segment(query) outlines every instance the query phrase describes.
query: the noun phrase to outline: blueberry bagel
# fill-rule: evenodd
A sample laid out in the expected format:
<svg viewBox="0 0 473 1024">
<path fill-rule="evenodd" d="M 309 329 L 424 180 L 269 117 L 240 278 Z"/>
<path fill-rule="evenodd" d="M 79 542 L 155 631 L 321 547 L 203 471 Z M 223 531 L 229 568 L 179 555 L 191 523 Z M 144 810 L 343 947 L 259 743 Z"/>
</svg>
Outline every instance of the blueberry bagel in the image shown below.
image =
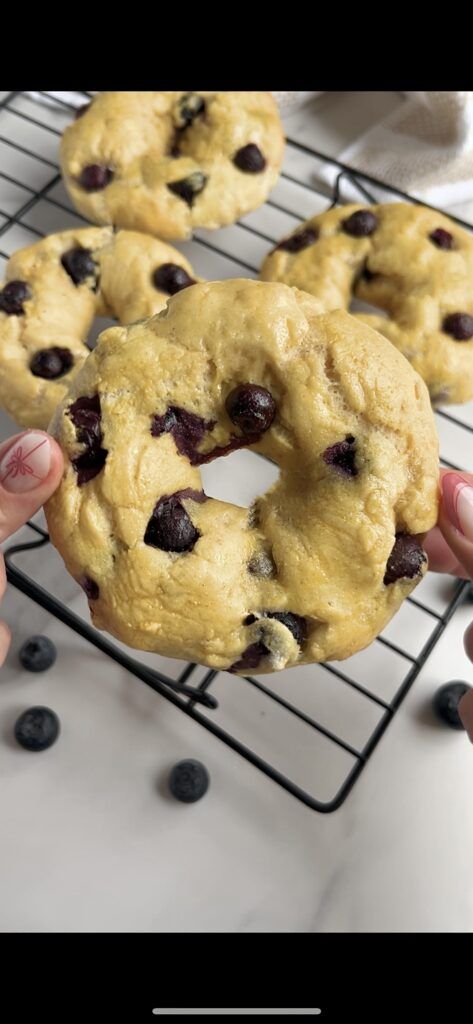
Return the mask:
<svg viewBox="0 0 473 1024">
<path fill-rule="evenodd" d="M 141 230 L 168 239 L 189 237 L 196 227 L 214 228 L 233 223 L 242 215 L 260 206 L 277 180 L 282 159 L 284 140 L 277 105 L 269 92 L 111 92 L 99 94 L 77 120 L 64 131 L 61 147 L 61 167 L 66 187 L 77 209 L 92 222 Z"/>
<path fill-rule="evenodd" d="M 194 283 L 194 274 L 188 261 L 172 247 L 149 236 L 136 232 L 89 227 L 53 234 L 14 254 L 7 264 L 5 281 L 0 290 L 0 404 L 20 426 L 46 428 L 57 405 L 65 395 L 68 386 L 89 353 L 87 338 L 95 316 L 110 316 L 125 324 L 150 316 L 164 307 L 170 295 Z"/>
<path fill-rule="evenodd" d="M 55 415 L 51 429 L 64 450 L 66 469 L 62 484 L 46 506 L 50 534 L 68 568 L 87 593 L 94 622 L 131 646 L 236 672 L 268 672 L 307 662 L 345 658 L 370 643 L 421 579 L 427 565 L 420 536 L 435 524 L 437 511 L 438 447 L 432 412 L 425 384 L 396 349 L 377 333 L 341 310 L 324 314 L 314 297 L 281 284 L 233 280 L 198 284 L 171 297 L 166 310 L 144 323 L 105 330 Z M 198 467 L 246 446 L 269 457 L 280 466 L 280 480 L 248 509 L 206 496 Z"/>
<path fill-rule="evenodd" d="M 394 203 L 367 207 L 356 205 L 336 207 L 301 224 L 292 235 L 282 240 L 264 261 L 261 272 L 262 279 L 283 282 L 309 292 L 320 300 L 326 310 L 348 308 L 353 296 L 378 308 L 386 314 L 357 313 L 358 317 L 382 333 L 406 356 L 427 384 L 433 402 L 461 403 L 473 399 L 473 236 L 437 211 L 418 205 Z"/>
</svg>

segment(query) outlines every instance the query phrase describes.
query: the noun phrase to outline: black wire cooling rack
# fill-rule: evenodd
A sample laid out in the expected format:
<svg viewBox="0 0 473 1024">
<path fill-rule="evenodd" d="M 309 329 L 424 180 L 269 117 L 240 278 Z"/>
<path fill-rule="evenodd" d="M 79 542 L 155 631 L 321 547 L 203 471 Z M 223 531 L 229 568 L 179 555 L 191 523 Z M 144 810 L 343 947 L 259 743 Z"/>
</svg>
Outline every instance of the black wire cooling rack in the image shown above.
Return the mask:
<svg viewBox="0 0 473 1024">
<path fill-rule="evenodd" d="M 5 550 L 8 582 L 147 685 L 311 809 L 327 813 L 339 808 L 345 799 L 461 601 L 469 584 L 457 580 L 444 602 L 408 597 L 409 614 L 419 617 L 415 640 L 404 646 L 385 635 L 378 637 L 368 650 L 343 663 L 343 671 L 335 664 L 316 665 L 258 678 L 250 676 L 242 678 L 211 670 L 202 673 L 201 667 L 188 663 L 176 678 L 141 663 L 95 629 L 14 562 L 17 554 L 30 554 L 49 543 L 48 533 L 35 522 L 27 523 L 28 539 Z M 234 228 L 212 233 L 198 232 L 190 245 L 198 268 L 198 250 L 209 250 L 214 259 L 215 276 L 257 276 L 258 266 L 241 257 L 258 245 L 265 251 L 300 221 L 321 209 L 342 202 L 345 183 L 369 202 L 399 198 L 416 203 L 417 199 L 327 156 L 300 140 L 287 138 L 287 159 L 278 186 L 262 209 L 243 219 Z M 85 219 L 73 212 L 63 191 L 55 153 L 65 116 L 72 117 L 76 106 L 54 94 L 54 101 L 63 114 L 59 128 L 46 104 L 53 94 L 37 93 L 35 103 L 26 93 L 10 92 L 0 100 L 0 182 L 13 192 L 13 211 L 0 207 L 0 239 L 8 237 L 14 227 L 27 236 L 22 244 Z M 463 418 L 444 410 L 435 410 L 440 436 L 444 438 L 448 454 L 457 450 L 458 442 L 473 431 L 472 410 Z M 297 748 L 294 726 L 304 728 L 303 762 L 310 765 L 315 794 L 301 780 L 301 763 L 292 770 L 282 769 L 278 761 L 287 761 L 287 747 Z M 366 725 L 355 743 L 347 724 L 355 697 L 354 717 L 367 710 Z M 336 702 L 331 716 L 327 717 L 326 681 Z M 333 184 L 320 184 L 320 168 L 332 169 Z M 42 231 L 42 212 L 47 206 L 51 226 Z M 442 455 L 442 464 L 454 469 L 463 468 Z M 451 214 L 450 218 L 471 231 L 473 226 Z M 257 699 L 245 716 L 251 694 Z M 240 733 L 250 731 L 251 747 Z M 0 242 L 0 258 L 10 258 Z M 266 717 L 269 724 L 269 735 L 262 729 Z M 382 690 L 387 679 L 389 696 Z"/>
</svg>

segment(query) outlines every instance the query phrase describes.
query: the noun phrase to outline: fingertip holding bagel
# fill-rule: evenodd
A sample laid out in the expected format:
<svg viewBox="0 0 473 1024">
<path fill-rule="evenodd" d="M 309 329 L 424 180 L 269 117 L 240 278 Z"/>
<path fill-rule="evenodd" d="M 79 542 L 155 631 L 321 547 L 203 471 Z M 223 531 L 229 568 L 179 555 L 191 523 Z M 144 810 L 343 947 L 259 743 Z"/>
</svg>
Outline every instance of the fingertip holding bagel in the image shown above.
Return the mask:
<svg viewBox="0 0 473 1024">
<path fill-rule="evenodd" d="M 189 262 L 176 249 L 145 234 L 129 231 L 115 231 L 111 228 L 86 227 L 50 235 L 33 245 L 18 251 L 8 260 L 5 283 L 0 291 L 0 404 L 20 426 L 46 429 L 54 411 L 89 352 L 86 341 L 94 316 L 110 316 L 125 324 L 153 315 L 164 307 L 170 294 L 194 283 L 195 276 Z"/>
<path fill-rule="evenodd" d="M 131 646 L 237 673 L 269 672 L 304 663 L 345 658 L 371 643 L 420 580 L 427 565 L 420 538 L 437 519 L 438 445 L 426 386 L 397 350 L 376 332 L 343 311 L 324 312 L 320 302 L 304 292 L 276 283 L 234 280 L 197 284 L 171 297 L 165 310 L 147 322 L 108 329 L 73 380 L 69 392 L 55 414 L 51 428 L 63 450 L 66 468 L 62 484 L 45 507 L 50 535 L 70 571 L 86 592 L 94 623 Z M 280 467 L 279 481 L 248 510 L 203 494 L 199 465 L 246 446 L 274 460 Z"/>
<path fill-rule="evenodd" d="M 302 223 L 291 236 L 281 240 L 265 259 L 261 269 L 261 279 L 282 282 L 309 292 L 320 300 L 326 310 L 348 309 L 353 296 L 381 309 L 386 314 L 356 313 L 357 317 L 384 335 L 403 353 L 426 382 L 433 403 L 463 403 L 473 398 L 473 236 L 443 214 L 423 206 L 404 203 L 389 203 L 364 207 L 359 204 L 335 207 Z"/>
<path fill-rule="evenodd" d="M 264 202 L 277 179 L 282 161 L 284 138 L 277 105 L 269 92 L 172 92 L 109 92 L 99 94 L 75 122 L 65 130 L 61 143 L 61 167 L 65 185 L 77 209 L 92 222 L 140 230 L 169 239 L 187 238 L 196 227 L 215 228 L 232 223 Z"/>
</svg>

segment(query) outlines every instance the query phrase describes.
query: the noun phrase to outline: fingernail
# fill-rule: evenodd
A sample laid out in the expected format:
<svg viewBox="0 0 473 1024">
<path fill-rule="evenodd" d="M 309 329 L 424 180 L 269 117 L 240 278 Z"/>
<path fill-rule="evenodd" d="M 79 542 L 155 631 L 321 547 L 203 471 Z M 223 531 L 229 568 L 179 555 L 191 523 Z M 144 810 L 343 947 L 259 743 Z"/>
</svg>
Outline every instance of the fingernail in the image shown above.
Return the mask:
<svg viewBox="0 0 473 1024">
<path fill-rule="evenodd" d="M 473 691 L 470 691 L 465 694 L 459 702 L 458 709 L 461 720 L 468 734 L 470 740 L 473 742 Z"/>
<path fill-rule="evenodd" d="M 468 540 L 473 542 L 473 486 L 458 473 L 453 472 L 445 475 L 442 479 L 442 494 L 444 510 L 453 527 L 458 531 Z"/>
<path fill-rule="evenodd" d="M 51 463 L 51 448 L 49 440 L 46 434 L 35 431 L 29 431 L 18 437 L 0 461 L 0 485 L 7 491 L 13 493 L 22 493 L 30 491 L 39 486 L 48 475 Z"/>
</svg>

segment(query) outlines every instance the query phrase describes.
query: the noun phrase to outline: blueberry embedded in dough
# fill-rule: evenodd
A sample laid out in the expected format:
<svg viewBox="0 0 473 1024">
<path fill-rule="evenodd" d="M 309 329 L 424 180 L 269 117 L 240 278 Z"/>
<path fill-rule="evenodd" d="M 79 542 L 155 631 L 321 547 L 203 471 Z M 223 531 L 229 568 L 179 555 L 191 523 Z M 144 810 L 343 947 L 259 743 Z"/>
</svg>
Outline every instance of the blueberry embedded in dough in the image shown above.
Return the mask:
<svg viewBox="0 0 473 1024">
<path fill-rule="evenodd" d="M 198 454 L 197 447 L 202 441 L 206 433 L 214 427 L 216 421 L 207 421 L 198 415 L 187 411 L 177 406 L 169 406 L 163 415 L 153 415 L 150 434 L 154 437 L 158 437 L 165 433 L 171 433 L 179 453 L 188 457 L 192 465 L 198 465 L 201 459 L 206 460 Z"/>
<path fill-rule="evenodd" d="M 93 164 L 85 167 L 82 171 L 79 178 L 79 184 L 85 191 L 90 192 L 100 191 L 106 188 L 110 183 L 114 177 L 114 173 L 112 169 L 103 165 Z"/>
<path fill-rule="evenodd" d="M 378 219 L 371 211 L 366 209 L 356 211 L 343 221 L 341 225 L 342 229 L 345 233 L 357 238 L 369 236 L 374 233 L 378 225 Z"/>
<path fill-rule="evenodd" d="M 84 574 L 79 578 L 78 582 L 81 587 L 87 596 L 89 600 L 97 600 L 100 595 L 100 590 L 98 584 L 91 577 L 86 574 Z"/>
<path fill-rule="evenodd" d="M 444 318 L 442 325 L 442 330 L 449 335 L 456 341 L 466 341 L 473 338 L 473 316 L 464 312 L 455 312 Z"/>
<path fill-rule="evenodd" d="M 267 431 L 273 422 L 276 412 L 276 404 L 274 398 L 266 388 L 250 383 L 245 383 L 234 388 L 227 397 L 225 404 L 226 410 L 232 422 L 241 429 L 244 434 L 253 435 L 260 434 Z"/>
<path fill-rule="evenodd" d="M 152 277 L 153 284 L 156 288 L 165 292 L 166 294 L 173 295 L 179 291 L 192 285 L 196 282 L 187 272 L 183 267 L 173 263 L 164 263 L 153 272 Z"/>
<path fill-rule="evenodd" d="M 176 406 L 169 406 L 164 414 L 152 416 L 151 436 L 158 437 L 167 432 L 172 435 L 179 453 L 187 457 L 193 466 L 203 465 L 249 445 L 256 443 L 271 424 L 276 408 L 274 400 L 268 390 L 255 385 L 240 385 L 227 398 L 226 407 L 232 421 L 242 429 L 242 436 L 232 435 L 227 444 L 218 445 L 206 452 L 198 452 L 198 446 L 203 440 L 206 432 L 212 431 L 216 424 L 215 420 L 204 420 L 201 416 Z"/>
<path fill-rule="evenodd" d="M 6 284 L 0 294 L 0 310 L 8 315 L 23 315 L 25 311 L 24 308 L 24 302 L 31 298 L 31 292 L 27 283 L 19 280 L 13 280 Z"/>
<path fill-rule="evenodd" d="M 167 183 L 167 188 L 178 197 L 184 201 L 190 207 L 192 207 L 197 196 L 202 192 L 206 185 L 208 180 L 207 176 L 197 170 L 187 177 L 179 180 Z"/>
<path fill-rule="evenodd" d="M 234 155 L 233 160 L 234 165 L 240 170 L 245 173 L 261 173 L 266 167 L 266 160 L 263 154 L 257 145 L 252 142 L 239 149 Z"/>
<path fill-rule="evenodd" d="M 64 375 L 69 372 L 73 365 L 74 361 L 71 351 L 67 348 L 53 346 L 50 348 L 41 350 L 35 353 L 30 362 L 30 370 L 33 375 L 48 380 L 54 380 Z"/>
<path fill-rule="evenodd" d="M 70 459 L 77 476 L 77 484 L 81 486 L 96 477 L 104 467 L 108 453 L 102 446 L 101 412 L 100 397 L 98 394 L 92 397 L 82 396 L 69 406 L 67 413 L 76 428 L 78 442 L 85 445 L 85 452 Z"/>
<path fill-rule="evenodd" d="M 294 613 L 286 612 L 273 612 L 267 611 L 263 613 L 265 617 L 277 620 L 291 632 L 300 647 L 307 639 L 308 632 L 306 619 L 303 617 Z"/>
<path fill-rule="evenodd" d="M 252 625 L 256 622 L 262 623 L 265 619 L 272 619 L 282 624 L 292 635 L 300 647 L 306 642 L 308 635 L 308 627 L 306 618 L 295 613 L 265 610 L 258 616 L 252 613 L 246 616 L 242 623 L 246 626 Z"/>
<path fill-rule="evenodd" d="M 383 583 L 389 585 L 401 579 L 412 579 L 421 574 L 423 565 L 427 562 L 427 557 L 417 537 L 401 532 L 396 534 L 395 542 L 387 563 Z"/>
<path fill-rule="evenodd" d="M 92 250 L 77 246 L 64 253 L 61 259 L 61 263 L 64 269 L 75 285 L 77 286 L 85 282 L 89 278 L 93 278 L 95 287 L 98 267 L 93 258 Z"/>
<path fill-rule="evenodd" d="M 439 248 L 446 251 L 451 251 L 454 247 L 454 239 L 452 234 L 448 231 L 440 227 L 429 233 L 429 238 L 432 242 L 435 245 Z"/>
<path fill-rule="evenodd" d="M 257 641 L 248 646 L 243 652 L 240 658 L 227 669 L 231 673 L 235 673 L 258 668 L 262 659 L 268 656 L 269 651 L 262 642 Z"/>
<path fill-rule="evenodd" d="M 257 668 L 263 657 L 268 658 L 272 669 L 280 670 L 288 664 L 297 661 L 301 650 L 307 639 L 308 633 L 307 620 L 303 617 L 291 612 L 265 611 L 256 615 L 251 613 L 244 618 L 243 625 L 248 628 L 251 642 L 245 649 L 240 659 L 232 665 L 229 671 L 236 672 L 251 668 Z"/>
<path fill-rule="evenodd" d="M 204 114 L 206 109 L 205 99 L 197 93 L 187 93 L 178 100 L 173 114 L 173 118 L 176 128 L 181 131 L 188 127 L 197 117 Z"/>
<path fill-rule="evenodd" d="M 312 245 L 317 241 L 319 236 L 317 230 L 309 227 L 301 231 L 297 232 L 280 242 L 273 251 L 282 250 L 291 253 L 297 253 L 307 248 Z"/>
<path fill-rule="evenodd" d="M 100 396 L 97 394 L 93 396 L 81 396 L 74 401 L 68 408 L 67 413 L 77 430 L 77 440 L 85 444 L 90 448 L 95 447 L 100 444 L 102 439 L 101 422 L 101 409 Z"/>
<path fill-rule="evenodd" d="M 97 448 L 88 450 L 79 456 L 72 458 L 71 461 L 74 469 L 77 475 L 77 481 L 79 486 L 83 485 L 96 477 L 104 467 L 108 453 L 107 449 Z"/>
<path fill-rule="evenodd" d="M 144 536 L 144 543 L 167 552 L 183 553 L 191 551 L 194 547 L 201 534 L 194 525 L 188 513 L 182 504 L 182 497 L 191 497 L 192 493 L 176 492 L 175 494 L 164 496 L 158 501 L 148 522 Z"/>
<path fill-rule="evenodd" d="M 355 458 L 357 453 L 356 446 L 356 440 L 354 436 L 349 434 L 344 440 L 336 443 L 325 450 L 322 455 L 323 461 L 327 464 L 345 475 L 355 477 L 358 473 L 358 469 L 355 463 Z"/>
</svg>

